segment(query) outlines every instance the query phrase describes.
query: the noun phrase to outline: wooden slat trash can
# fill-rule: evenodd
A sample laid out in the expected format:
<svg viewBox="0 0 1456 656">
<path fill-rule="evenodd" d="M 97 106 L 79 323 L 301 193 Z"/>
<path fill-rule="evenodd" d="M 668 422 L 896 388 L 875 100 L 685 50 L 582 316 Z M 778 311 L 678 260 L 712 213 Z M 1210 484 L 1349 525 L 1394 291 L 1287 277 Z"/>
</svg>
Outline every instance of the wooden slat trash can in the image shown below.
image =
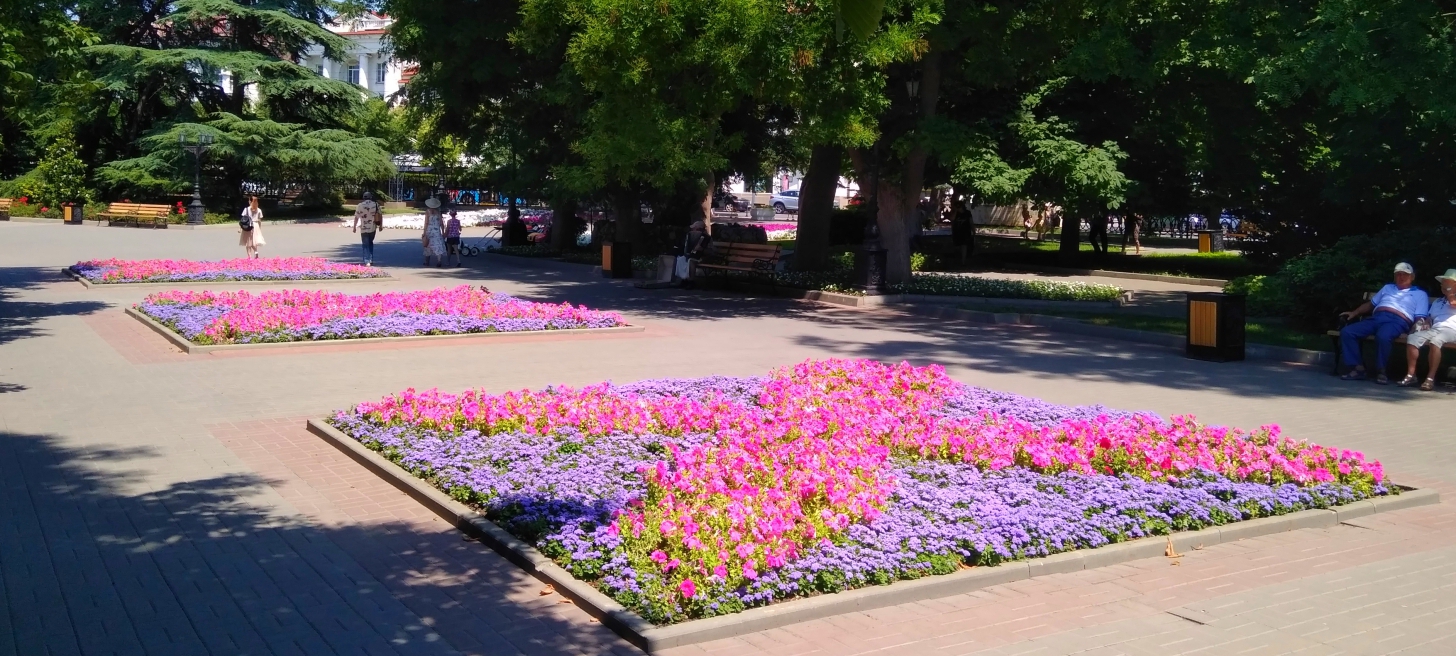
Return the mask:
<svg viewBox="0 0 1456 656">
<path fill-rule="evenodd" d="M 1240 361 L 1245 359 L 1245 295 L 1211 292 L 1187 293 L 1187 319 L 1188 317 L 1186 356 L 1195 359 L 1218 362 Z"/>
<path fill-rule="evenodd" d="M 616 243 L 609 241 L 604 241 L 602 248 L 602 271 L 604 277 L 613 278 L 633 278 L 631 243 Z"/>
<path fill-rule="evenodd" d="M 1226 249 L 1224 235 L 1222 231 L 1198 231 L 1198 252 L 1203 253 L 1209 253 L 1224 252 Z"/>
</svg>

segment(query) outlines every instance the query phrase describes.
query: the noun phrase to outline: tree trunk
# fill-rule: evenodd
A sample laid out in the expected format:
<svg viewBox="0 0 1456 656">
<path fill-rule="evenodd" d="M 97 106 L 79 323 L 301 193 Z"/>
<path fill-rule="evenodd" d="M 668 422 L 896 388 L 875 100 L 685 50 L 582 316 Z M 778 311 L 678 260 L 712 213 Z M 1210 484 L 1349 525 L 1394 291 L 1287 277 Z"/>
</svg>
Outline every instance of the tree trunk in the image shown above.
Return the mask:
<svg viewBox="0 0 1456 656">
<path fill-rule="evenodd" d="M 1069 211 L 1064 210 L 1061 220 L 1061 235 L 1059 245 L 1059 263 L 1066 265 L 1072 265 L 1079 259 L 1081 235 L 1080 228 L 1080 218 Z"/>
<path fill-rule="evenodd" d="M 910 258 L 911 252 L 909 223 L 907 219 L 906 200 L 903 196 L 903 186 L 892 183 L 880 183 L 877 194 L 877 224 L 880 234 L 880 241 L 886 252 L 886 283 L 892 285 L 910 282 L 911 277 Z"/>
<path fill-rule="evenodd" d="M 618 243 L 632 243 L 637 241 L 640 230 L 640 201 L 638 196 L 634 191 L 623 190 L 614 198 L 615 220 L 613 242 Z"/>
<path fill-rule="evenodd" d="M 829 261 L 830 222 L 834 207 L 834 199 L 843 156 L 843 147 L 838 145 L 820 145 L 813 148 L 809 166 L 800 188 L 800 204 L 797 237 L 794 256 L 794 267 L 800 271 L 813 271 L 827 269 Z"/>
<path fill-rule="evenodd" d="M 555 199 L 552 203 L 551 248 L 557 251 L 562 251 L 575 246 L 575 216 L 577 205 L 576 200 L 564 199 Z"/>
<path fill-rule="evenodd" d="M 902 169 L 900 188 L 894 193 L 895 203 L 885 203 L 886 191 L 894 185 L 880 184 L 879 218 L 878 223 L 887 252 L 887 283 L 892 285 L 909 282 L 911 277 L 910 262 L 911 249 L 910 238 L 916 232 L 913 225 L 919 219 L 916 210 L 923 189 L 925 169 L 929 154 L 923 144 L 917 142 L 906 155 Z M 921 121 L 936 115 L 941 77 L 939 65 L 940 53 L 931 51 L 924 56 L 920 87 L 921 95 Z"/>
</svg>

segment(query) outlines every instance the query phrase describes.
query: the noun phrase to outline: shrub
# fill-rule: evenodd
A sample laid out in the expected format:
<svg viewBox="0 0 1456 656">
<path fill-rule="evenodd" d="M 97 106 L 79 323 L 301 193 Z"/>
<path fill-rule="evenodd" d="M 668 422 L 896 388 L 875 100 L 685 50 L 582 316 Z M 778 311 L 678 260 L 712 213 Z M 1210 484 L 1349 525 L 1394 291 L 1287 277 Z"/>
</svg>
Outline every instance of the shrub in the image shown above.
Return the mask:
<svg viewBox="0 0 1456 656">
<path fill-rule="evenodd" d="M 1250 304 L 1275 316 L 1285 316 L 1296 327 L 1308 330 L 1320 330 L 1333 327 L 1336 313 L 1357 307 L 1365 292 L 1372 292 L 1391 280 L 1393 266 L 1400 261 L 1410 262 L 1416 269 L 1416 283 L 1430 293 L 1438 290 L 1433 277 L 1456 265 L 1456 231 L 1444 227 L 1432 229 L 1407 229 L 1377 234 L 1345 237 L 1328 249 L 1296 258 L 1284 264 L 1274 276 L 1258 281 L 1247 279 L 1229 287 L 1251 293 Z"/>
<path fill-rule="evenodd" d="M 1249 316 L 1262 317 L 1276 317 L 1285 315 L 1285 301 L 1287 294 L 1280 284 L 1280 279 L 1273 276 L 1255 275 L 1237 278 L 1229 281 L 1224 288 L 1224 292 L 1232 294 L 1242 294 L 1246 296 L 1246 311 Z"/>
</svg>

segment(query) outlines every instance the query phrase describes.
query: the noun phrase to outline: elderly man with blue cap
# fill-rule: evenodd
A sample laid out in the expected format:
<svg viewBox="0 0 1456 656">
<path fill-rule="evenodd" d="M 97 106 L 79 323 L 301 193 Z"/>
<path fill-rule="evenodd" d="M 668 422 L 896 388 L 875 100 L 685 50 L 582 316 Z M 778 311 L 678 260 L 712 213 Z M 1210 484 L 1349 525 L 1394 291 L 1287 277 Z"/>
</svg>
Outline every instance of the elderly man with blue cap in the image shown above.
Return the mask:
<svg viewBox="0 0 1456 656">
<path fill-rule="evenodd" d="M 1429 298 L 1425 291 L 1413 285 L 1415 277 L 1412 265 L 1403 261 L 1394 268 L 1394 282 L 1383 287 L 1368 301 L 1351 311 L 1339 314 L 1343 319 L 1350 320 L 1368 313 L 1372 314 L 1372 320 L 1351 323 L 1340 330 L 1341 362 L 1354 367 L 1341 378 L 1345 380 L 1365 380 L 1366 374 L 1360 347 L 1361 339 L 1374 336 L 1377 352 L 1377 371 L 1375 382 L 1385 385 L 1389 382 L 1385 372 L 1394 339 L 1410 332 L 1415 322 L 1428 316 Z"/>
</svg>

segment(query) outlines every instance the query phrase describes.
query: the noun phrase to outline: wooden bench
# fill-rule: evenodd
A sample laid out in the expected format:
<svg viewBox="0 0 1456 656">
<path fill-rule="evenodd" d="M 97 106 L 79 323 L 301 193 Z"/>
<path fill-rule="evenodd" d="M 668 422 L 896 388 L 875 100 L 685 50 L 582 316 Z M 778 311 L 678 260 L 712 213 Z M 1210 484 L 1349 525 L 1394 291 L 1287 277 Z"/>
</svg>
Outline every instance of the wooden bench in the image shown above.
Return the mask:
<svg viewBox="0 0 1456 656">
<path fill-rule="evenodd" d="M 110 203 L 106 211 L 98 214 L 96 218 L 98 222 L 103 219 L 107 220 L 108 226 L 121 226 L 163 228 L 167 227 L 168 222 L 171 212 L 171 206 L 163 204 L 149 204 L 127 203 Z"/>
<path fill-rule="evenodd" d="M 1337 329 L 1326 332 L 1327 336 L 1331 338 L 1335 355 L 1334 362 L 1334 374 L 1339 375 L 1342 367 L 1340 337 L 1341 331 Z M 1403 335 L 1396 338 L 1392 341 L 1392 345 L 1405 345 L 1407 336 Z M 1456 343 L 1449 343 L 1444 345 L 1443 350 L 1448 350 L 1456 352 Z M 1369 301 L 1375 294 L 1367 291 L 1364 295 L 1364 301 Z M 1375 342 L 1373 336 L 1368 336 L 1361 341 L 1371 343 Z"/>
<path fill-rule="evenodd" d="M 700 262 L 696 264 L 696 270 L 703 273 L 720 273 L 732 275 L 753 275 L 767 277 L 772 285 L 780 256 L 780 249 L 778 245 L 731 242 L 712 242 L 708 255 Z"/>
<path fill-rule="evenodd" d="M 10 198 L 0 198 L 0 220 L 10 220 L 10 212 L 12 201 Z"/>
</svg>

